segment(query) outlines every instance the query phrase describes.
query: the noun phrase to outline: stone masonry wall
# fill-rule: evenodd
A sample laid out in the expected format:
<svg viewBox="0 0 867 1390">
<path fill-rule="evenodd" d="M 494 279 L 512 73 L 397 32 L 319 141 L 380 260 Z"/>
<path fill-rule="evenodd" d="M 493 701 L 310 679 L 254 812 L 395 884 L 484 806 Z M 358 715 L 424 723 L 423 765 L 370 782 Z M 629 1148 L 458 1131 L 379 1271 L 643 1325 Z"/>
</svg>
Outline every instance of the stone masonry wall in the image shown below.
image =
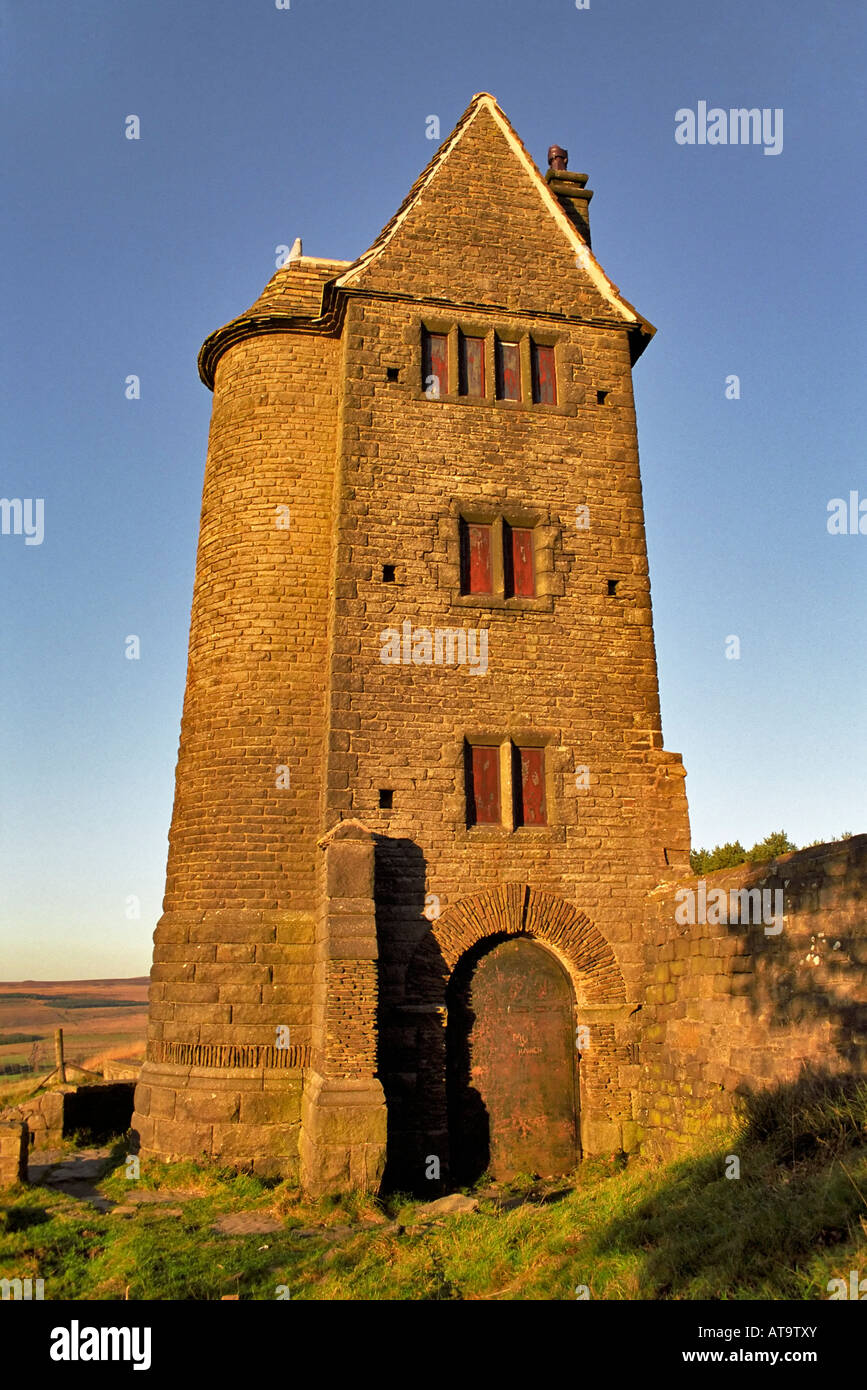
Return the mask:
<svg viewBox="0 0 867 1390">
<path fill-rule="evenodd" d="M 795 852 L 763 865 L 744 865 L 661 887 L 650 896 L 647 935 L 647 986 L 641 1018 L 641 1118 L 646 1148 L 664 1150 L 701 1132 L 711 1119 L 726 1119 L 733 1113 L 739 1092 L 795 1078 L 804 1065 L 835 1072 L 867 1073 L 867 834 Z M 678 890 L 697 893 L 703 882 L 706 894 L 722 888 L 730 911 L 732 889 L 782 890 L 784 915 L 782 930 L 776 933 L 777 922 L 677 923 L 674 913 L 686 905 Z"/>
<path fill-rule="evenodd" d="M 148 1046 L 133 1117 L 144 1154 L 219 1153 L 266 1171 L 297 1172 L 301 1077 L 314 1075 L 324 1043 L 312 1033 L 315 996 L 326 1000 L 318 1029 L 341 1035 L 340 1077 L 325 1076 L 335 1112 L 350 1109 L 356 1086 L 369 1113 L 371 1162 L 377 1162 L 379 1115 L 368 1055 L 379 1031 L 378 1070 L 390 1104 L 400 1087 L 410 1156 L 430 1133 L 442 1100 L 417 1078 L 437 1070 L 438 1042 L 406 998 L 405 980 L 414 956 L 433 936 L 425 895 L 445 911 L 471 896 L 523 884 L 582 915 L 612 951 L 625 986 L 599 1027 L 599 1088 L 621 1131 L 636 1061 L 627 1018 L 642 996 L 644 895 L 686 867 L 689 834 L 681 759 L 663 750 L 631 375 L 634 327 L 590 273 L 489 108 L 484 103 L 383 250 L 337 293 L 342 311 L 328 320 L 234 340 L 216 365 L 164 914 L 155 933 Z M 376 837 L 377 960 L 322 974 L 324 905 L 317 893 L 320 837 L 354 817 Z M 463 741 L 474 737 L 544 742 L 549 824 L 540 828 L 467 827 Z M 494 603 L 459 593 L 458 527 L 467 509 L 536 528 L 538 596 Z M 451 389 L 432 401 L 422 387 L 421 328 L 487 335 L 489 399 L 473 401 Z M 488 673 L 476 676 L 465 666 L 384 665 L 381 633 L 406 621 L 418 627 L 487 630 Z M 520 339 L 526 392 L 520 403 L 492 399 L 494 333 Z M 528 379 L 530 336 L 555 348 L 558 404 L 532 404 Z M 392 810 L 380 806 L 380 788 L 394 791 Z"/>
<path fill-rule="evenodd" d="M 42 1091 L 16 1105 L 8 1107 L 2 1112 L 2 1121 L 26 1123 L 28 1130 L 28 1144 L 36 1149 L 51 1149 L 59 1147 L 63 1139 L 64 1125 L 64 1095 L 75 1088 L 59 1086 L 49 1091 Z"/>
<path fill-rule="evenodd" d="M 27 1182 L 29 1141 L 27 1121 L 0 1118 L 0 1190 L 18 1183 Z"/>
<path fill-rule="evenodd" d="M 526 934 L 557 956 L 572 981 L 576 1024 L 591 1036 L 579 1070 L 583 1151 L 672 1145 L 730 1110 L 736 1088 L 795 1074 L 804 1061 L 864 1069 L 864 837 L 710 877 L 706 886 L 784 888 L 785 929 L 677 924 L 675 892 L 699 887 L 688 879 L 689 828 L 681 758 L 663 748 L 631 369 L 647 333 L 558 216 L 486 97 L 477 99 L 400 213 L 359 263 L 302 261 L 279 271 L 249 313 L 209 338 L 202 361 L 214 388 L 164 911 L 155 933 L 148 1040 L 133 1119 L 142 1152 L 170 1159 L 205 1154 L 302 1181 L 312 1193 L 378 1183 L 388 1137 L 391 1181 L 415 1187 L 425 1153 L 448 1155 L 445 1055 L 448 983 L 464 959 L 506 935 Z M 546 826 L 467 825 L 464 768 L 466 742 L 507 742 L 545 747 Z M 460 593 L 460 517 L 534 529 L 536 596 L 494 598 Z M 486 673 L 466 663 L 382 662 L 386 633 L 404 626 L 487 633 Z M 455 371 L 460 333 L 485 338 L 486 398 L 460 396 Z M 524 399 L 493 398 L 495 336 L 520 343 Z M 436 399 L 423 389 L 422 330 L 448 335 L 452 377 Z M 555 350 L 557 404 L 533 404 L 530 388 L 531 339 Z"/>
<path fill-rule="evenodd" d="M 443 1110 L 418 1076 L 440 1074 L 438 1032 L 404 994 L 411 959 L 433 929 L 424 915 L 427 894 L 440 912 L 464 898 L 520 882 L 558 895 L 587 916 L 612 946 L 634 1004 L 642 987 L 644 898 L 649 889 L 687 867 L 689 835 L 681 760 L 663 751 L 628 336 L 576 260 L 557 225 L 486 114 L 464 136 L 385 251 L 353 287 L 346 316 L 330 705 L 325 824 L 354 815 L 377 834 L 382 1051 L 380 1067 L 392 1111 L 394 1146 L 398 1107 L 409 1153 L 423 1152 Z M 466 826 L 464 739 L 473 736 L 522 739 L 546 742 L 549 824 L 542 829 Z M 542 549 L 537 600 L 496 603 L 459 594 L 458 525 L 466 511 L 537 525 Z M 488 400 L 460 397 L 453 379 L 437 400 L 423 391 L 422 327 L 487 336 Z M 408 621 L 415 628 L 487 629 L 488 673 L 474 676 L 466 665 L 382 664 L 382 632 Z M 492 400 L 493 332 L 555 345 L 558 404 Z M 394 791 L 392 809 L 379 807 L 380 788 Z M 589 528 L 575 525 L 581 506 L 589 507 Z M 589 786 L 575 784 L 581 767 L 589 768 Z M 395 565 L 394 582 L 383 582 L 384 565 Z"/>
<path fill-rule="evenodd" d="M 133 1119 L 143 1149 L 170 1157 L 204 1151 L 251 1162 L 258 1170 L 297 1173 L 302 1068 L 309 1062 L 319 803 L 324 745 L 324 690 L 340 350 L 339 340 L 300 334 L 277 334 L 239 341 L 224 354 L 217 367 L 191 621 L 190 644 L 163 917 L 156 928 L 147 1055 Z"/>
</svg>

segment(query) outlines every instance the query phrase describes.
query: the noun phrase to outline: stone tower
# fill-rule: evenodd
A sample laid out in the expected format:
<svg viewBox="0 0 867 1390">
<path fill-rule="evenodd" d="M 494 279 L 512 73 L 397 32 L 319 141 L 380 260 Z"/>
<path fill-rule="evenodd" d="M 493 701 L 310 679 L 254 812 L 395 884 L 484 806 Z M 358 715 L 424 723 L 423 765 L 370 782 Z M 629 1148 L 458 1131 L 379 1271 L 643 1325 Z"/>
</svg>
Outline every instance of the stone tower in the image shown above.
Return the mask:
<svg viewBox="0 0 867 1390">
<path fill-rule="evenodd" d="M 167 1158 L 206 1155 L 299 1179 L 311 1193 L 390 1182 L 427 1191 L 483 1172 L 566 1171 L 581 1154 L 636 1147 L 637 1009 L 644 991 L 642 937 L 646 894 L 688 867 L 689 833 L 682 762 L 663 748 L 630 368 L 655 331 L 618 292 L 590 250 L 587 176 L 568 172 L 566 152 L 554 146 L 543 178 L 493 97 L 477 95 L 372 246 L 352 263 L 292 254 L 251 309 L 206 339 L 198 366 L 213 395 L 164 912 L 156 930 L 148 1044 L 133 1121 L 143 1153 Z"/>
</svg>

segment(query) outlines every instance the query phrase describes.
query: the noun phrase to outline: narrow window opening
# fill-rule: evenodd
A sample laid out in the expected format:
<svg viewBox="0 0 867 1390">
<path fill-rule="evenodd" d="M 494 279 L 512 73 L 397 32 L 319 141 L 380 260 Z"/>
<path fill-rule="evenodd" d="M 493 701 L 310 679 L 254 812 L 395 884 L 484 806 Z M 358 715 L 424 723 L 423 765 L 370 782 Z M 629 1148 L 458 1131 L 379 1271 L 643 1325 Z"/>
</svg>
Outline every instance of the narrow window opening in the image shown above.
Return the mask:
<svg viewBox="0 0 867 1390">
<path fill-rule="evenodd" d="M 557 404 L 556 386 L 555 355 L 553 346 L 543 345 L 531 340 L 532 391 L 534 403 L 547 404 Z"/>
<path fill-rule="evenodd" d="M 382 567 L 382 582 L 387 583 L 395 583 L 395 564 L 384 564 Z"/>
<path fill-rule="evenodd" d="M 423 328 L 422 333 L 422 388 L 429 399 L 436 399 L 448 393 L 448 335 L 429 332 Z"/>
<path fill-rule="evenodd" d="M 389 810 L 393 809 L 393 801 L 394 793 L 393 789 L 379 789 L 379 808 Z"/>
<path fill-rule="evenodd" d="M 485 383 L 484 338 L 466 336 L 460 332 L 458 344 L 459 348 L 459 395 L 482 398 L 485 396 Z"/>
<path fill-rule="evenodd" d="M 597 403 L 603 406 L 606 402 L 609 394 L 608 390 L 597 390 L 596 395 Z"/>
<path fill-rule="evenodd" d="M 386 378 L 389 383 L 396 383 L 399 379 L 399 368 L 395 367 L 386 367 Z"/>
<path fill-rule="evenodd" d="M 619 581 L 615 579 L 609 579 L 607 582 L 607 590 L 608 596 L 617 596 L 618 586 Z"/>
<path fill-rule="evenodd" d="M 500 823 L 500 751 L 498 746 L 466 745 L 466 779 L 467 825 L 486 824 Z"/>
<path fill-rule="evenodd" d="M 504 523 L 504 572 L 506 597 L 534 597 L 536 593 L 534 540 L 532 528 L 511 527 L 508 523 Z"/>
<path fill-rule="evenodd" d="M 547 816 L 545 788 L 544 747 L 528 747 L 520 748 L 513 745 L 513 794 L 516 826 L 547 826 Z"/>
<path fill-rule="evenodd" d="M 521 401 L 520 353 L 518 343 L 506 342 L 497 337 L 495 341 L 496 393 L 498 399 Z"/>
<path fill-rule="evenodd" d="M 461 590 L 463 594 L 493 594 L 493 563 L 492 526 L 467 522 L 461 518 L 460 527 L 461 575 Z"/>
<path fill-rule="evenodd" d="M 667 866 L 670 865 L 669 851 L 667 848 L 663 848 L 664 861 Z"/>
</svg>

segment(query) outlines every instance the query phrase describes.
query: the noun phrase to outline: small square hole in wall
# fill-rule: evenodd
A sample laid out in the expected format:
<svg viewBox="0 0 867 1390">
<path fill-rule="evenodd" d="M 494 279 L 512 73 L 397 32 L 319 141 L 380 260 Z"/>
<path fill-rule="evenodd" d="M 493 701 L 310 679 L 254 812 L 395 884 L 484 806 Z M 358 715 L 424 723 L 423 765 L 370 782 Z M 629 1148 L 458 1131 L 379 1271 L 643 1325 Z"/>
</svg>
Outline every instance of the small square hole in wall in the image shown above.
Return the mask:
<svg viewBox="0 0 867 1390">
<path fill-rule="evenodd" d="M 615 579 L 609 579 L 607 582 L 607 590 L 608 596 L 617 596 L 619 580 Z"/>
<path fill-rule="evenodd" d="M 399 379 L 399 368 L 395 367 L 386 367 L 386 378 L 388 383 L 396 383 Z"/>
<path fill-rule="evenodd" d="M 596 394 L 597 402 L 598 404 L 603 405 L 606 403 L 609 392 L 606 390 L 597 390 Z"/>
<path fill-rule="evenodd" d="M 387 583 L 395 583 L 395 564 L 384 564 L 382 567 L 382 582 Z"/>
<path fill-rule="evenodd" d="M 380 809 L 385 809 L 389 810 L 393 809 L 393 801 L 394 793 L 393 789 L 379 789 L 379 805 Z"/>
</svg>

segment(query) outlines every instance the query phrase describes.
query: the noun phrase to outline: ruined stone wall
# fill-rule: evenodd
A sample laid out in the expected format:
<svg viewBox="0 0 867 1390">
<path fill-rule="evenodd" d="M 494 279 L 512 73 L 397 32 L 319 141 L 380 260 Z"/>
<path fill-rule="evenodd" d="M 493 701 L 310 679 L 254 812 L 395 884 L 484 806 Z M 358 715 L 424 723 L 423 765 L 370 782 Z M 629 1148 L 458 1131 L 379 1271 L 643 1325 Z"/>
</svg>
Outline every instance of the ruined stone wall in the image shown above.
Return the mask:
<svg viewBox="0 0 867 1390">
<path fill-rule="evenodd" d="M 796 1077 L 805 1065 L 833 1072 L 867 1072 L 867 834 L 789 854 L 764 865 L 744 865 L 661 887 L 650 896 L 646 944 L 647 989 L 641 1015 L 641 1097 L 639 1111 L 646 1147 L 666 1149 L 703 1131 L 709 1120 L 729 1118 L 743 1089 L 758 1090 Z M 689 909 L 691 893 L 697 906 L 704 883 L 706 908 L 695 916 L 714 917 L 722 903 L 712 890 L 724 890 L 727 918 L 735 917 L 730 893 L 745 889 L 782 893 L 783 918 L 774 918 L 775 898 L 765 900 L 764 920 L 716 922 L 677 922 Z"/>
<path fill-rule="evenodd" d="M 16 1120 L 0 1117 L 0 1190 L 18 1183 L 27 1182 L 28 1164 L 29 1140 L 27 1122 L 21 1119 Z"/>
<path fill-rule="evenodd" d="M 71 1085 L 40 1092 L 16 1105 L 4 1108 L 1 1119 L 5 1122 L 23 1122 L 27 1124 L 29 1145 L 37 1150 L 58 1148 L 62 1142 L 64 1130 L 64 1109 L 65 1095 L 75 1089 Z"/>
</svg>

